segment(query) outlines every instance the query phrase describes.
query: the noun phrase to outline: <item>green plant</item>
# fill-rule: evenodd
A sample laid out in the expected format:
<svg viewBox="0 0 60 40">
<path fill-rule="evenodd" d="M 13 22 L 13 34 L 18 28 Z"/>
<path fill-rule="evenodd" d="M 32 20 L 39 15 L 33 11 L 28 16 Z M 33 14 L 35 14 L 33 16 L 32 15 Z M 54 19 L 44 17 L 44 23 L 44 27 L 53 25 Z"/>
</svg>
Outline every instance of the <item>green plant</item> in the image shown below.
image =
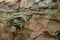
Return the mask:
<svg viewBox="0 0 60 40">
<path fill-rule="evenodd" d="M 19 30 L 20 29 L 20 25 L 21 25 L 19 21 L 20 20 L 14 19 L 12 19 L 12 25 L 15 27 L 17 27 L 15 28 Z"/>
</svg>

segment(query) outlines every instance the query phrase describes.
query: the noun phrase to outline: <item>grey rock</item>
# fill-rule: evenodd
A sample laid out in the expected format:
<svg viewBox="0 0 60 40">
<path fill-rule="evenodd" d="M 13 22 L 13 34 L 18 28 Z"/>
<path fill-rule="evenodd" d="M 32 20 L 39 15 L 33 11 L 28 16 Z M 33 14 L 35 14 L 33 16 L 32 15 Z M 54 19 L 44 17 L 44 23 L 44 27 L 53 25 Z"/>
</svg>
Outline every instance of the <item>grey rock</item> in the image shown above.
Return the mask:
<svg viewBox="0 0 60 40">
<path fill-rule="evenodd" d="M 0 12 L 14 12 L 15 10 L 14 9 L 6 8 L 7 9 L 3 8 L 0 8 Z"/>
<path fill-rule="evenodd" d="M 44 0 L 40 2 L 37 4 L 39 7 L 48 7 L 49 5 L 52 1 L 53 0 Z"/>
<path fill-rule="evenodd" d="M 22 0 L 21 3 L 23 2 L 23 3 L 22 7 L 26 8 L 30 8 L 28 7 L 32 6 L 33 2 L 32 0 Z"/>
<path fill-rule="evenodd" d="M 40 9 L 41 8 L 50 8 L 48 7 L 53 8 L 58 8 L 58 6 L 57 2 L 52 2 L 52 0 L 44 0 L 42 1 L 37 4 L 33 4 L 31 7 L 31 9 L 36 10 Z"/>
</svg>

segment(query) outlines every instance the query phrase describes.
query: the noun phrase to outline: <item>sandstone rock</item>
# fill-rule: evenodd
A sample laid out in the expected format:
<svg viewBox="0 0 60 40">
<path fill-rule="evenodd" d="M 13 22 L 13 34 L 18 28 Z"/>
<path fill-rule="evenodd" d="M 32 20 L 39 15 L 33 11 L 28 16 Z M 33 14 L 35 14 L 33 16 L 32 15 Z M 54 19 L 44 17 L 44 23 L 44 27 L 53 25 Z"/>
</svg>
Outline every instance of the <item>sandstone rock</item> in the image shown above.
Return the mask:
<svg viewBox="0 0 60 40">
<path fill-rule="evenodd" d="M 31 0 L 21 0 L 20 7 L 29 8 L 33 3 L 33 1 Z"/>
<path fill-rule="evenodd" d="M 9 25 L 8 21 L 1 19 L 0 20 L 0 34 L 1 40 L 13 40 L 14 39 L 14 35 L 10 30 L 10 26 L 9 28 L 10 23 Z"/>
<path fill-rule="evenodd" d="M 0 2 L 3 2 L 5 0 L 0 0 Z"/>
<path fill-rule="evenodd" d="M 18 0 L 4 0 L 4 2 L 1 2 L 0 5 L 0 12 L 14 12 L 18 11 L 19 5 L 19 4 Z"/>
<path fill-rule="evenodd" d="M 1 39 L 4 40 L 8 40 L 9 35 L 5 34 L 7 33 L 2 33 L 1 35 Z"/>
<path fill-rule="evenodd" d="M 34 38 L 33 39 L 39 36 L 43 33 L 44 30 L 39 30 L 41 31 L 35 31 L 31 32 L 30 37 L 30 38 Z"/>
<path fill-rule="evenodd" d="M 40 36 L 35 39 L 37 40 L 56 40 L 53 38 L 48 38 Z"/>
<path fill-rule="evenodd" d="M 5 32 L 7 27 L 6 26 L 6 21 L 2 20 L 2 22 L 0 24 L 0 32 Z"/>
<path fill-rule="evenodd" d="M 30 30 L 34 31 L 38 31 L 44 28 L 42 24 L 40 22 L 40 17 L 41 19 L 40 15 L 36 14 L 38 15 L 34 14 L 30 20 L 31 21 L 27 22 L 28 23 L 24 26 Z"/>
<path fill-rule="evenodd" d="M 32 38 L 28 38 L 25 40 L 34 40 Z"/>
<path fill-rule="evenodd" d="M 55 34 L 56 31 L 60 31 L 60 23 L 55 21 L 51 21 L 48 23 L 47 30 L 48 31 L 52 34 Z"/>
<path fill-rule="evenodd" d="M 5 3 L 8 3 L 10 5 L 16 4 L 15 3 L 19 0 L 5 0 Z"/>
<path fill-rule="evenodd" d="M 50 20 L 42 19 L 41 22 L 46 29 L 47 27 L 47 26 Z"/>
<path fill-rule="evenodd" d="M 4 24 L 0 23 L 0 32 L 4 32 L 5 30 Z"/>
<path fill-rule="evenodd" d="M 19 8 L 19 2 L 15 3 L 13 6 L 12 4 L 12 8 L 15 10 L 18 10 Z"/>
<path fill-rule="evenodd" d="M 60 12 L 58 11 L 57 13 L 53 14 L 51 18 L 50 17 L 51 20 L 60 21 Z"/>
<path fill-rule="evenodd" d="M 28 28 L 26 29 L 31 30 L 30 34 L 30 38 L 34 38 L 33 39 L 40 35 L 41 33 L 42 35 L 42 33 L 45 29 L 45 28 L 42 23 L 41 16 L 42 15 L 34 14 L 33 14 L 31 19 L 26 23 L 25 28 Z M 44 22 L 44 24 L 45 24 L 45 23 Z"/>
<path fill-rule="evenodd" d="M 1 33 L 1 40 L 13 40 L 14 39 L 14 35 L 11 33 Z"/>
</svg>

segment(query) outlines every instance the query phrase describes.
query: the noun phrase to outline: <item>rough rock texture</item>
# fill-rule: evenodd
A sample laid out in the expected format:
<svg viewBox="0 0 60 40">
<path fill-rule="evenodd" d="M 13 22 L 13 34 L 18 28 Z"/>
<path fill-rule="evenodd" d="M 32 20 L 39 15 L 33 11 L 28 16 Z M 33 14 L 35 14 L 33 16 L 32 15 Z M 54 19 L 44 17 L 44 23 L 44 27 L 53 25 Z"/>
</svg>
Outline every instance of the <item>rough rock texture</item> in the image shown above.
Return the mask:
<svg viewBox="0 0 60 40">
<path fill-rule="evenodd" d="M 60 13 L 59 12 L 53 15 L 52 16 L 50 19 L 52 21 L 49 21 L 47 29 L 49 31 L 52 33 L 56 33 L 55 32 L 60 30 Z M 52 30 L 53 30 L 53 31 L 52 32 Z"/>
<path fill-rule="evenodd" d="M 37 14 L 33 13 L 35 14 L 31 14 L 32 17 L 26 22 L 25 23 L 23 26 L 24 27 L 19 30 L 15 30 L 17 29 L 13 26 L 11 26 L 11 21 L 9 20 L 3 20 L 5 19 L 1 17 L 4 17 L 5 13 L 9 12 L 13 12 L 11 13 L 15 12 L 13 13 L 18 12 L 19 6 L 20 5 L 21 9 L 23 6 L 23 8 L 27 8 L 31 7 L 33 3 L 32 0 L 23 0 L 19 1 L 21 2 L 19 5 L 19 3 L 18 0 L 0 0 L 0 40 L 56 40 L 56 37 L 55 33 L 56 31 L 60 31 L 60 12 L 56 13 L 56 14 L 49 17 L 46 17 L 47 13 L 46 15 L 35 13 Z M 49 2 L 50 4 L 52 0 L 45 0 L 43 1 L 38 3 L 38 4 L 32 6 L 35 6 L 31 8 L 36 9 L 34 8 L 38 9 L 36 8 L 40 9 L 37 7 L 48 7 L 49 6 Z M 50 33 L 51 35 L 48 34 L 44 36 L 44 31 L 46 31 Z M 55 7 L 57 7 L 53 5 L 57 5 L 57 3 L 55 4 L 56 3 L 51 4 Z M 51 36 L 55 36 L 54 37 L 50 37 Z M 26 15 L 29 16 L 30 16 L 30 15 Z M 45 37 L 48 36 L 49 36 L 49 37 Z M 3 14 L 4 14 L 4 15 L 3 16 Z M 2 18 L 2 19 L 1 20 L 1 18 Z M 22 21 L 22 20 L 21 19 L 21 21 Z M 59 36 L 59 38 L 60 38 L 60 37 Z"/>
<path fill-rule="evenodd" d="M 38 40 L 38 38 L 43 32 L 44 31 L 46 30 L 46 25 L 48 24 L 46 23 L 42 23 L 44 22 L 44 19 L 43 21 L 41 18 L 41 15 L 35 14 L 33 14 L 32 18 L 25 24 L 25 28 L 26 28 L 31 31 L 30 34 L 30 36 L 28 36 L 34 40 L 36 37 L 37 39 L 35 40 Z M 45 22 L 48 22 L 48 20 L 45 20 L 46 21 Z M 45 26 L 44 24 L 45 24 L 46 24 Z M 40 22 L 40 20 L 41 20 L 41 21 Z"/>
<path fill-rule="evenodd" d="M 37 3 L 34 2 L 34 0 L 33 1 L 31 0 L 22 0 L 20 4 L 20 7 L 23 8 L 30 8 L 31 6 L 31 9 L 35 10 L 33 9 L 37 10 L 35 9 L 45 8 L 49 8 L 49 6 L 52 8 L 58 8 L 58 4 L 56 0 L 56 2 L 53 2 L 53 0 L 44 0 L 40 1 Z"/>
<path fill-rule="evenodd" d="M 51 20 L 60 21 L 60 11 L 59 13 L 60 9 L 56 14 L 52 15 Z"/>
<path fill-rule="evenodd" d="M 45 36 L 41 36 L 41 33 L 42 35 L 43 31 L 47 31 L 51 34 L 53 35 L 57 32 L 55 31 L 59 31 L 60 29 L 60 19 L 59 21 L 60 17 L 59 19 L 59 13 L 56 14 L 48 19 L 50 19 L 50 21 L 42 18 L 41 15 L 35 14 L 33 14 L 31 19 L 26 23 L 25 28 L 26 28 L 31 31 L 30 35 L 30 39 L 31 38 L 34 40 L 34 39 L 37 40 L 55 40 L 55 38 L 46 38 Z M 57 15 L 58 15 L 58 16 L 57 17 Z"/>
<path fill-rule="evenodd" d="M 55 32 L 60 30 L 60 23 L 55 21 L 50 21 L 48 24 L 47 31 L 51 32 L 51 33 L 55 33 Z M 53 30 L 54 31 L 52 31 L 52 30 Z"/>
<path fill-rule="evenodd" d="M 6 26 L 6 23 L 9 23 L 3 20 L 2 20 L 0 25 L 2 28 L 0 28 L 0 32 L 1 32 L 1 38 L 2 40 L 18 40 L 19 39 L 19 40 L 55 40 L 55 38 L 49 38 L 42 35 L 43 34 L 43 31 L 48 31 L 49 33 L 51 33 L 51 34 L 55 34 L 55 32 L 60 30 L 60 27 L 59 26 L 60 26 L 60 23 L 56 21 L 51 20 L 51 21 L 42 18 L 42 16 L 38 14 L 33 14 L 29 21 L 25 23 L 24 29 L 23 29 L 19 31 L 18 30 L 16 32 L 12 33 L 11 30 L 9 27 L 5 27 Z M 13 35 L 15 33 L 15 36 Z M 6 32 L 6 31 L 8 31 Z M 3 39 L 3 38 L 5 38 Z M 5 25 L 4 24 L 5 24 Z M 8 25 L 7 26 L 8 26 Z M 54 30 L 55 29 L 55 30 Z M 3 36 L 4 35 L 4 36 Z"/>
<path fill-rule="evenodd" d="M 33 1 L 31 0 L 22 0 L 20 6 L 20 7 L 29 8 L 33 3 Z"/>
<path fill-rule="evenodd" d="M 53 38 L 48 38 L 40 36 L 41 37 L 39 37 L 35 40 L 56 40 Z"/>
<path fill-rule="evenodd" d="M 18 0 L 1 0 L 0 5 L 0 12 L 14 12 L 18 10 L 19 4 Z"/>
</svg>

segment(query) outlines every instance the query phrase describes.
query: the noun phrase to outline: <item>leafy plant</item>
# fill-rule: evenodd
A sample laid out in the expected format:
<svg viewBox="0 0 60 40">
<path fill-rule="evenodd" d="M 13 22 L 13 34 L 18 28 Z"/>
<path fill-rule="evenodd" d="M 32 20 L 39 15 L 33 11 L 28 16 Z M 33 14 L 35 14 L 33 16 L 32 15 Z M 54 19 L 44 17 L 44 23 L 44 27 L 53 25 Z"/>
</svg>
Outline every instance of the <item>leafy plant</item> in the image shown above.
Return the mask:
<svg viewBox="0 0 60 40">
<path fill-rule="evenodd" d="M 34 0 L 34 3 L 37 3 L 41 0 Z"/>
<path fill-rule="evenodd" d="M 20 24 L 19 20 L 15 19 L 13 19 L 12 24 L 15 28 L 16 26 L 16 29 L 20 29 Z"/>
</svg>

